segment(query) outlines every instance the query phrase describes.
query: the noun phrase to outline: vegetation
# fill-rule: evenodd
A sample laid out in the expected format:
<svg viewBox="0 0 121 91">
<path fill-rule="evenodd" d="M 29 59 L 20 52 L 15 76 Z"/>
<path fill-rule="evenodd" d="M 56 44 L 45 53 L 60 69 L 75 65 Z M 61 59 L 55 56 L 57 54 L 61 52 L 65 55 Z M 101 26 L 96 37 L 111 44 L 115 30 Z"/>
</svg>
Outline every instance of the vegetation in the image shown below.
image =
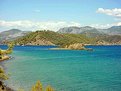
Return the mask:
<svg viewBox="0 0 121 91">
<path fill-rule="evenodd" d="M 5 50 L 0 49 L 0 55 L 10 54 L 12 53 L 12 50 L 14 46 L 13 44 L 8 44 L 8 48 L 9 49 Z M 1 57 L 2 56 L 0 56 L 0 57 Z"/>
<path fill-rule="evenodd" d="M 82 49 L 80 48 L 85 49 L 85 46 L 84 48 L 82 44 L 82 47 L 80 47 L 80 43 L 85 44 L 97 44 L 99 42 L 104 43 L 108 43 L 106 44 L 110 43 L 112 44 L 117 43 L 121 44 L 121 36 L 119 35 L 103 35 L 95 37 L 88 37 L 84 34 L 69 34 L 67 33 L 63 34 L 51 31 L 41 31 L 39 30 L 35 32 L 32 32 L 23 37 L 17 39 L 13 41 L 11 41 L 11 43 L 20 45 L 25 45 L 29 43 L 36 42 L 38 40 L 44 40 L 49 41 L 53 44 L 58 45 L 61 47 L 70 47 L 68 48 L 72 49 L 76 48 L 74 46 L 78 47 L 75 49 Z M 31 91 L 54 91 L 54 89 L 50 86 L 45 87 L 47 88 L 43 88 L 41 83 L 39 82 L 41 81 L 37 81 L 37 83 L 33 86 L 32 87 Z M 1 66 L 0 69 L 0 90 L 2 85 L 3 87 L 3 82 L 1 81 L 6 80 L 8 79 L 8 78 L 5 73 L 3 69 L 2 68 Z M 0 60 L 2 57 L 2 55 L 10 54 L 11 53 L 14 46 L 14 45 L 11 44 L 9 45 L 7 50 L 0 50 Z M 21 89 L 20 89 L 19 91 L 25 91 Z M 40 43 L 39 45 L 41 45 Z"/>
<path fill-rule="evenodd" d="M 14 91 L 10 88 L 5 86 L 3 82 L 3 81 L 8 79 L 8 77 L 5 73 L 5 72 L 1 66 L 0 67 L 0 91 Z M 54 90 L 51 86 L 47 86 L 45 89 L 43 88 L 41 83 L 39 82 L 41 81 L 37 81 L 37 82 L 33 87 L 32 85 L 32 90 L 30 91 L 54 91 Z M 8 54 L 12 53 L 12 50 L 14 46 L 13 44 L 9 44 L 8 47 L 8 49 L 6 50 L 0 50 L 0 56 L 2 60 L 2 56 Z M 23 89 L 19 89 L 18 91 L 25 91 Z"/>
<path fill-rule="evenodd" d="M 121 35 L 109 35 L 111 36 L 106 36 L 101 38 L 101 39 L 106 41 L 110 43 L 116 43 L 120 42 L 121 44 Z"/>
<path fill-rule="evenodd" d="M 47 30 L 48 31 L 44 30 L 43 31 L 41 30 L 37 30 L 39 31 L 29 33 L 29 34 L 23 37 L 17 39 L 13 41 L 12 42 L 18 45 L 26 45 L 30 43 L 31 45 L 35 45 L 31 43 L 36 42 L 39 40 L 43 40 L 51 42 L 52 44 L 59 45 L 61 47 L 70 46 L 68 45 L 78 43 L 89 44 L 100 44 L 100 42 L 103 44 L 121 44 L 121 36 L 119 35 L 113 35 L 115 36 L 107 35 L 101 35 L 94 37 L 87 37 L 87 35 L 85 34 L 76 34 L 62 33 L 64 34 L 60 33 L 51 31 Z M 41 42 L 37 44 L 37 45 L 41 45 Z M 46 46 L 46 43 L 45 44 Z"/>
<path fill-rule="evenodd" d="M 4 55 L 12 53 L 13 45 L 14 44 L 10 44 L 9 43 L 8 48 L 7 50 L 1 50 L 0 48 L 0 58 L 1 60 L 3 56 L 4 58 Z M 0 80 L 7 80 L 8 78 L 5 74 L 5 73 L 2 67 L 0 67 Z"/>
<path fill-rule="evenodd" d="M 3 81 L 8 79 L 8 77 L 5 73 L 5 72 L 1 66 L 0 67 L 0 91 L 14 91 L 8 87 L 5 86 Z M 9 49 L 5 50 L 0 49 L 0 61 L 5 60 L 7 60 L 5 59 L 10 57 L 8 56 L 4 56 L 7 54 L 13 53 L 12 52 L 12 50 L 14 46 L 13 44 L 9 44 L 8 47 L 8 48 Z"/>
<path fill-rule="evenodd" d="M 41 81 L 37 81 L 37 83 L 33 86 L 31 91 L 50 91 L 54 91 L 54 90 L 51 86 L 47 86 L 45 89 L 45 90 L 44 89 L 42 86 L 43 85 L 39 82 Z"/>
<path fill-rule="evenodd" d="M 6 74 L 5 73 L 5 72 L 1 66 L 0 68 L 0 80 L 7 80 L 8 78 Z"/>
<path fill-rule="evenodd" d="M 33 85 L 31 91 L 54 91 L 54 89 L 50 86 L 46 86 L 48 87 L 43 88 L 41 83 L 39 82 L 41 81 L 37 81 L 35 85 Z M 18 91 L 25 91 L 23 89 L 19 89 Z"/>
<path fill-rule="evenodd" d="M 56 32 L 50 31 L 37 31 L 35 32 L 29 33 L 29 34 L 21 38 L 16 39 L 18 40 L 12 41 L 16 44 L 23 45 L 27 45 L 25 44 L 30 43 L 37 41 L 38 40 L 44 40 L 52 42 L 53 44 L 61 46 L 61 47 L 75 43 L 82 43 L 89 44 L 93 44 L 97 41 L 96 40 L 95 38 L 89 38 L 82 34 L 61 34 Z"/>
<path fill-rule="evenodd" d="M 0 91 L 4 91 L 5 89 L 5 84 L 4 86 L 3 80 L 7 80 L 8 78 L 8 77 L 5 73 L 5 72 L 1 66 L 0 69 Z"/>
</svg>

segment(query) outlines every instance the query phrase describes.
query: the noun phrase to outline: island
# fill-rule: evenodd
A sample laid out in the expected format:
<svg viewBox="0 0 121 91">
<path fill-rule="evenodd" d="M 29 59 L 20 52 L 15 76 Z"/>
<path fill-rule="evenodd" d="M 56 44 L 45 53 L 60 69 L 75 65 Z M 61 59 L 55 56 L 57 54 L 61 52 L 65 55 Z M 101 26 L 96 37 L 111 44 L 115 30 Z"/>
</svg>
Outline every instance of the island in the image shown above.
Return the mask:
<svg viewBox="0 0 121 91">
<path fill-rule="evenodd" d="M 73 44 L 67 45 L 63 47 L 54 48 L 50 48 L 50 50 L 82 50 L 93 51 L 93 49 L 91 48 L 87 48 L 85 47 L 86 45 L 82 43 L 75 43 Z"/>
</svg>

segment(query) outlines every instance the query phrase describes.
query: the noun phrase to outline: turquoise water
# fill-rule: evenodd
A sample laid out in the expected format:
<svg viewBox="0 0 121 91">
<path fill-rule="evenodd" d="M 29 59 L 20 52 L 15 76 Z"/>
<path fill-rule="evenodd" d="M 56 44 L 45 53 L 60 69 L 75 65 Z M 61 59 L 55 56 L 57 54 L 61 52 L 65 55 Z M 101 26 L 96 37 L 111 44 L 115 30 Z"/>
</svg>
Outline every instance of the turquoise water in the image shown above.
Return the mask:
<svg viewBox="0 0 121 91">
<path fill-rule="evenodd" d="M 51 85 L 57 91 L 121 91 L 121 46 L 86 46 L 95 50 L 92 52 L 88 51 L 70 50 L 48 50 L 48 48 L 54 47 L 52 46 L 16 46 L 12 55 L 10 56 L 15 57 L 10 60 L 5 62 L 4 63 L 7 71 L 10 75 L 10 79 L 5 83 L 7 83 L 12 87 L 16 89 L 18 88 L 22 88 L 26 91 L 30 91 L 32 85 L 38 80 L 42 82 L 44 87 L 48 85 Z"/>
</svg>

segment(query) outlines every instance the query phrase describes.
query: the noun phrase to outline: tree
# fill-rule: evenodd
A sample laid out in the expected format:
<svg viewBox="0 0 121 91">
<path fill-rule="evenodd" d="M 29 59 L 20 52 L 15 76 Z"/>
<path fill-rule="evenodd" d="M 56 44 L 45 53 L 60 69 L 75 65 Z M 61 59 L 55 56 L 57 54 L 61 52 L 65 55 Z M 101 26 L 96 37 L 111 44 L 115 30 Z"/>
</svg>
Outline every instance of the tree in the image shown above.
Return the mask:
<svg viewBox="0 0 121 91">
<path fill-rule="evenodd" d="M 39 82 L 41 81 L 37 81 L 35 85 L 32 87 L 32 91 L 44 91 L 41 83 Z M 54 90 L 51 86 L 47 86 L 45 90 L 46 91 L 54 91 Z"/>
</svg>

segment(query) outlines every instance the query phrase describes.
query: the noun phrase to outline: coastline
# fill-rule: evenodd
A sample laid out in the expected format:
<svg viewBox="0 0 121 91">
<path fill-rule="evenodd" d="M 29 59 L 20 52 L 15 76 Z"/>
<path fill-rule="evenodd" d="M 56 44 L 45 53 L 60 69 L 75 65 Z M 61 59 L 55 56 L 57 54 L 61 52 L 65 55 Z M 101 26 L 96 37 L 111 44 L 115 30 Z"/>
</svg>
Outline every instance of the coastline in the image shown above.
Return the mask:
<svg viewBox="0 0 121 91">
<path fill-rule="evenodd" d="M 6 74 L 6 68 L 4 64 L 4 62 L 5 62 L 9 61 L 11 57 L 9 56 L 5 56 L 5 58 L 1 60 L 0 61 L 0 66 L 2 67 Z M 14 91 L 16 91 L 11 87 L 9 87 L 9 84 L 8 84 L 3 81 L 1 81 L 3 85 L 3 87 L 6 89 L 1 91 Z M 2 90 L 0 88 L 0 91 Z"/>
<path fill-rule="evenodd" d="M 64 48 L 49 48 L 49 50 L 70 50 L 72 49 Z"/>
<path fill-rule="evenodd" d="M 95 46 L 109 46 L 107 45 L 111 46 L 118 45 L 116 46 L 120 45 L 121 45 L 121 44 L 83 44 L 86 46 L 90 46 L 88 45 Z M 58 47 L 60 45 L 14 45 L 17 46 L 53 46 Z M 6 46 L 6 44 L 0 44 L 0 46 Z"/>
<path fill-rule="evenodd" d="M 9 80 L 7 79 L 9 78 L 7 73 L 6 72 L 6 68 L 4 64 L 5 61 L 9 61 L 11 57 L 9 56 L 11 55 L 7 55 L 12 53 L 13 45 L 11 44 L 9 44 L 7 49 L 2 48 L 5 50 L 0 49 L 0 71 L 1 69 L 0 74 L 1 74 L 0 79 L 0 91 L 15 91 L 10 87 L 9 86 L 9 85 L 5 83 L 5 80 Z"/>
<path fill-rule="evenodd" d="M 0 58 L 0 62 L 5 61 L 9 59 L 10 59 L 10 57 L 6 55 L 1 59 Z"/>
<path fill-rule="evenodd" d="M 121 44 L 85 44 L 85 46 L 90 46 L 88 45 L 95 46 L 113 46 L 118 45 L 116 46 L 120 45 L 121 45 Z"/>
</svg>

